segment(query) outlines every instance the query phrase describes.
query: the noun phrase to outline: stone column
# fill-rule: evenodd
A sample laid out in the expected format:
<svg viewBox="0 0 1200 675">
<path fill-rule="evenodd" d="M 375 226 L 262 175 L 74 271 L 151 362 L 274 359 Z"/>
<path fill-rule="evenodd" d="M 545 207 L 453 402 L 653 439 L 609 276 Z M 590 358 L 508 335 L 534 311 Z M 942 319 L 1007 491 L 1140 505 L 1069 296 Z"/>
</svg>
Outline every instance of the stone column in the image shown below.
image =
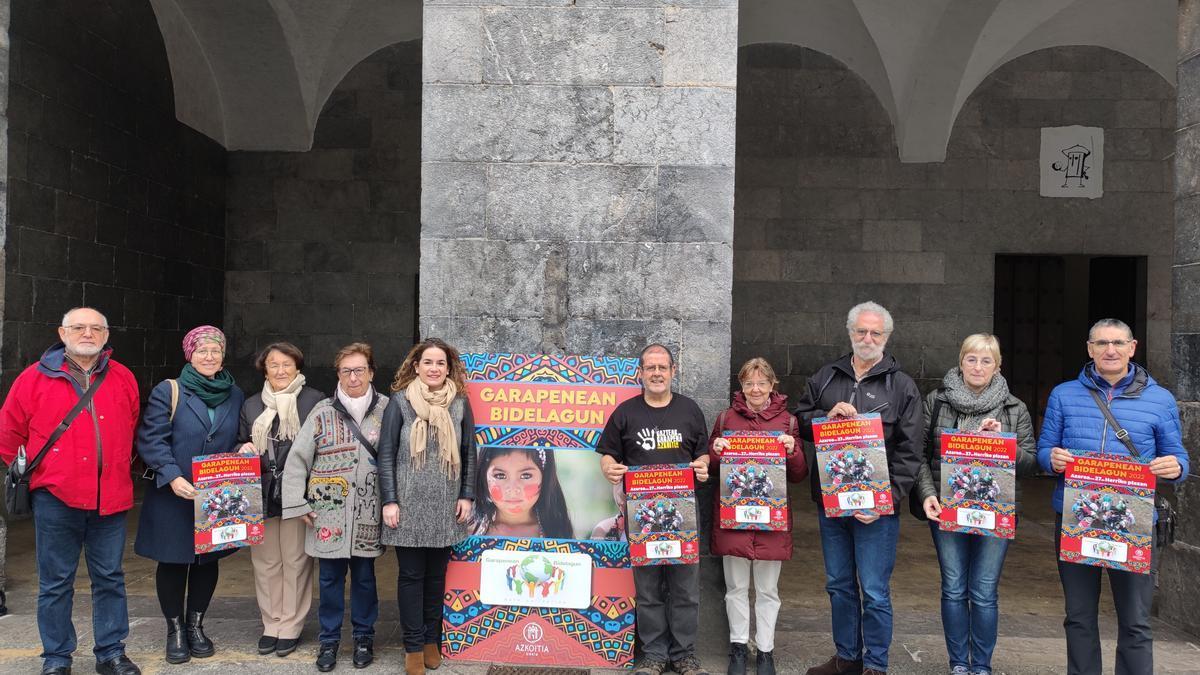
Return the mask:
<svg viewBox="0 0 1200 675">
<path fill-rule="evenodd" d="M 1190 453 L 1192 467 L 1188 481 L 1174 489 L 1180 518 L 1176 544 L 1164 550 L 1161 557 L 1158 600 L 1160 617 L 1193 633 L 1200 633 L 1200 606 L 1195 601 L 1195 580 L 1200 574 L 1200 397 L 1200 0 L 1180 0 L 1178 17 L 1177 124 L 1175 163 L 1176 182 L 1172 314 L 1172 364 L 1175 394 L 1178 399 L 1183 423 L 1184 442 Z"/>
<path fill-rule="evenodd" d="M 710 419 L 727 401 L 731 312 L 737 0 L 424 0 L 420 328 L 423 336 L 440 335 L 463 349 L 634 356 L 650 340 L 677 349 L 680 368 L 678 390 L 699 400 Z"/>
<path fill-rule="evenodd" d="M 7 201 L 8 171 L 8 118 L 9 52 L 10 44 L 8 31 L 10 14 L 10 0 L 0 0 L 0 345 L 3 345 L 3 330 L 6 304 L 5 300 L 6 256 L 8 218 Z M 0 514 L 0 617 L 5 613 L 6 559 L 6 542 L 7 526 L 2 514 Z M 16 354 L 15 350 L 0 348 L 2 354 Z M 13 367 L 9 364 L 0 364 L 0 371 L 6 366 Z M 16 335 L 9 337 L 15 341 Z"/>
</svg>

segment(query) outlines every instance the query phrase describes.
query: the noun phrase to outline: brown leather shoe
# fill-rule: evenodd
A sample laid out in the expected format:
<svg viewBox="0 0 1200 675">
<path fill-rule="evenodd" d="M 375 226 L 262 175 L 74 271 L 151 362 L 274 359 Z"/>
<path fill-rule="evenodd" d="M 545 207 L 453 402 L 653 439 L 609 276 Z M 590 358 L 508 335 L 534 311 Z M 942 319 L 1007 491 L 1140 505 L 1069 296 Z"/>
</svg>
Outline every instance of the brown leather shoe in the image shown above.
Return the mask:
<svg viewBox="0 0 1200 675">
<path fill-rule="evenodd" d="M 423 652 L 407 652 L 405 658 L 405 671 L 406 675 L 425 675 L 425 665 Z"/>
<path fill-rule="evenodd" d="M 442 662 L 442 657 L 438 644 L 425 644 L 423 652 L 423 661 L 426 668 L 430 670 L 438 669 Z"/>
<path fill-rule="evenodd" d="M 806 671 L 806 675 L 863 675 L 862 661 L 850 661 L 842 659 L 835 655 L 825 663 L 811 668 Z"/>
</svg>

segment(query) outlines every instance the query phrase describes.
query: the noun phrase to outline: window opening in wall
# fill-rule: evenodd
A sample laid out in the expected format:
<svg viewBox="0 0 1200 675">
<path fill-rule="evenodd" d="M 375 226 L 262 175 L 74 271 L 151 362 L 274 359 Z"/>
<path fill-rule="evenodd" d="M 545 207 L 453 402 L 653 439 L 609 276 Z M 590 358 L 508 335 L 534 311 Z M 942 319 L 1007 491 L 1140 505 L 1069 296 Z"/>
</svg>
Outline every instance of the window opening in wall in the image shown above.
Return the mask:
<svg viewBox="0 0 1200 675">
<path fill-rule="evenodd" d="M 993 331 L 1000 339 L 1003 352 L 1002 372 L 1012 393 L 1028 404 L 1038 429 L 1051 390 L 1060 382 L 1077 376 L 1087 357 L 1084 347 L 1088 328 L 1098 319 L 1108 317 L 1119 318 L 1129 323 L 1139 344 L 1136 360 L 1142 362 L 1149 346 L 1145 341 L 1147 259 L 1143 256 L 1035 255 L 1000 255 L 995 257 L 994 322 Z"/>
</svg>

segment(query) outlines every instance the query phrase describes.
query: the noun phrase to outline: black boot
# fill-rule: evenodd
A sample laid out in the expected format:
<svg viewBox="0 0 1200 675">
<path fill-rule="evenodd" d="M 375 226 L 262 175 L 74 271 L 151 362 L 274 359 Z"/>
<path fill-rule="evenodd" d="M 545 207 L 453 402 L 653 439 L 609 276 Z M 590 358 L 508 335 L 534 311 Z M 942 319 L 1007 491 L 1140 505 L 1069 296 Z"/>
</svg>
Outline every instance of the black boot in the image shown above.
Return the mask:
<svg viewBox="0 0 1200 675">
<path fill-rule="evenodd" d="M 727 675 L 745 675 L 746 671 L 748 651 L 747 645 L 743 643 L 731 642 L 729 652 L 729 663 L 727 671 Z"/>
<path fill-rule="evenodd" d="M 339 644 L 338 642 L 324 642 L 320 644 L 318 655 L 316 661 L 316 666 L 319 672 L 329 672 L 336 668 Z"/>
<path fill-rule="evenodd" d="M 165 660 L 171 664 L 180 664 L 189 661 L 191 653 L 187 636 L 182 618 L 178 617 L 167 618 L 167 641 L 165 651 Z"/>
<path fill-rule="evenodd" d="M 757 675 L 776 675 L 774 660 L 772 651 L 766 651 L 758 650 L 756 668 Z"/>
<path fill-rule="evenodd" d="M 188 611 L 187 616 L 187 638 L 190 645 L 190 655 L 200 658 L 211 657 L 215 652 L 215 647 L 211 640 L 205 635 L 202 624 L 204 613 L 197 611 Z"/>
</svg>

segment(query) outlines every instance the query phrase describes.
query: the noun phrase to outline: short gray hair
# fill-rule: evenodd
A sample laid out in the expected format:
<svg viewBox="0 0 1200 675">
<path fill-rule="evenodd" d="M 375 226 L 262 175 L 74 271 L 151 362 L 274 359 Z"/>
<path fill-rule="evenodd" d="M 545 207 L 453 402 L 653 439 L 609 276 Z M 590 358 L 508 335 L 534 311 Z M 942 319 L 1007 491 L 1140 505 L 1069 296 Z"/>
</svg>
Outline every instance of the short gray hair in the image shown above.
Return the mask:
<svg viewBox="0 0 1200 675">
<path fill-rule="evenodd" d="M 108 329 L 107 317 L 101 312 L 94 307 L 86 306 L 78 306 L 70 309 L 63 315 L 61 325 L 64 328 L 68 326 L 68 318 L 70 314 L 80 310 L 88 310 L 93 311 L 100 315 L 103 321 L 104 327 Z"/>
<path fill-rule="evenodd" d="M 1122 330 L 1128 335 L 1131 340 L 1134 338 L 1132 331 L 1129 325 L 1119 319 L 1113 318 L 1103 318 L 1094 323 L 1089 330 L 1087 339 L 1091 340 L 1096 330 L 1103 328 L 1114 328 Z"/>
<path fill-rule="evenodd" d="M 893 318 L 887 309 L 875 302 L 871 301 L 866 301 L 851 308 L 848 314 L 846 326 L 848 332 L 853 330 L 856 323 L 859 317 L 862 313 L 872 313 L 881 316 L 884 322 L 884 328 L 885 332 L 890 334 L 894 328 Z"/>
</svg>

